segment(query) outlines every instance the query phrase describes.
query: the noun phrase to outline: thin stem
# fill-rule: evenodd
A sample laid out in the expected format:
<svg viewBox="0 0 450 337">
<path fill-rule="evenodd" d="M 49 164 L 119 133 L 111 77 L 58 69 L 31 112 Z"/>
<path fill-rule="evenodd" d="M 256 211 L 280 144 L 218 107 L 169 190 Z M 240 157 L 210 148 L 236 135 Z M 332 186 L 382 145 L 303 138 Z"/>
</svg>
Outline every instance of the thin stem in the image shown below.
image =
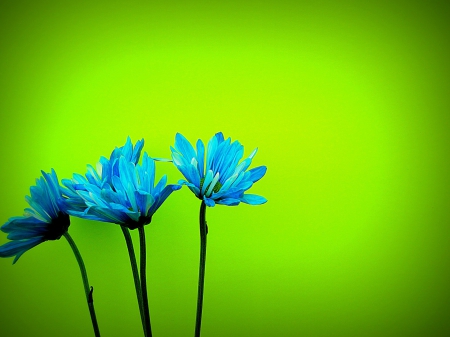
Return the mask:
<svg viewBox="0 0 450 337">
<path fill-rule="evenodd" d="M 152 336 L 149 308 L 148 301 L 147 289 L 146 272 L 146 243 L 144 226 L 138 227 L 140 242 L 140 271 L 141 281 L 142 293 L 143 307 L 146 325 L 148 333 L 148 336 Z"/>
<path fill-rule="evenodd" d="M 206 205 L 204 201 L 202 201 L 200 209 L 200 256 L 199 277 L 198 288 L 197 309 L 196 318 L 195 337 L 200 337 L 202 313 L 203 302 L 204 282 L 205 273 L 206 253 L 207 235 L 208 231 L 206 221 Z"/>
<path fill-rule="evenodd" d="M 75 243 L 69 233 L 66 231 L 63 235 L 67 240 L 72 249 L 78 263 L 80 270 L 83 282 L 84 289 L 93 327 L 94 331 L 96 337 L 100 337 L 100 333 L 99 330 L 95 311 L 93 301 L 93 287 L 90 287 L 86 270 L 83 260 L 79 251 Z"/>
<path fill-rule="evenodd" d="M 122 230 L 126 242 L 130 260 L 133 276 L 136 293 L 138 302 L 141 319 L 142 326 L 144 331 L 144 335 L 148 337 L 143 305 L 141 284 L 137 266 L 136 258 L 134 250 L 133 245 L 132 239 L 128 228 L 124 226 L 120 226 Z"/>
</svg>

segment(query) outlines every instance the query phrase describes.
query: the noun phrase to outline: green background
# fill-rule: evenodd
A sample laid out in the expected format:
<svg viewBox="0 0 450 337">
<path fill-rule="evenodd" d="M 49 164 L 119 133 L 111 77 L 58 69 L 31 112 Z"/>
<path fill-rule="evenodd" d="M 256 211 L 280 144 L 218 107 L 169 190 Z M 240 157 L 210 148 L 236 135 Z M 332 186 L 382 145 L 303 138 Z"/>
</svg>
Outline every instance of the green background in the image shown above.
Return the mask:
<svg viewBox="0 0 450 337">
<path fill-rule="evenodd" d="M 168 157 L 177 131 L 193 142 L 200 138 L 206 141 L 218 130 L 244 144 L 247 156 L 255 147 L 260 148 L 252 166 L 267 165 L 267 175 L 249 191 L 267 197 L 268 203 L 261 206 L 216 207 L 207 209 L 209 229 L 202 336 L 441 336 L 450 334 L 450 303 L 449 154 L 449 2 L 411 1 L 322 1 L 298 2 L 281 0 L 270 2 L 117 2 L 3 1 L 0 7 L 0 159 L 0 223 L 22 213 L 27 204 L 23 199 L 42 170 L 55 169 L 61 179 L 75 172 L 85 173 L 87 163 L 95 164 L 101 155 L 108 156 L 114 147 L 123 145 L 128 135 L 135 141 L 144 137 L 146 150 L 154 157 Z M 67 242 L 62 240 L 43 243 L 25 254 L 13 267 L 11 258 L 0 260 L 0 336 L 93 336 L 78 267 Z M 198 224 L 199 200 L 185 187 L 168 199 L 146 228 L 148 244 L 150 303 L 154 336 L 192 336 L 194 331 L 199 247 Z M 126 247 L 120 230 L 116 225 L 73 219 L 70 232 L 83 254 L 94 293 L 97 315 L 103 336 L 142 336 Z M 172 184 L 182 176 L 170 163 L 158 164 L 157 176 L 167 173 Z"/>
</svg>

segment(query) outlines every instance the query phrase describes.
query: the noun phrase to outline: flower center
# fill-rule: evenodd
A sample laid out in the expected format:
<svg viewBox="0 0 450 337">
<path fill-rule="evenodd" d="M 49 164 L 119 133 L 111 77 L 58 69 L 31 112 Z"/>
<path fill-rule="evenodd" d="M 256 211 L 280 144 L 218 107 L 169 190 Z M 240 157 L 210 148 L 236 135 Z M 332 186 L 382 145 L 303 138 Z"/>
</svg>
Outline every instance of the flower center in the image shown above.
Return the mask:
<svg viewBox="0 0 450 337">
<path fill-rule="evenodd" d="M 212 192 L 216 193 L 221 189 L 222 185 L 218 180 L 213 188 Z M 200 191 L 202 190 L 205 178 L 201 178 L 200 183 Z M 209 184 L 207 187 L 206 185 L 205 191 L 207 191 L 210 186 Z"/>
<path fill-rule="evenodd" d="M 131 230 L 141 227 L 150 223 L 152 219 L 151 217 L 147 216 L 141 215 L 138 220 L 139 221 L 134 221 L 130 219 L 125 225 L 127 227 Z"/>
<path fill-rule="evenodd" d="M 57 217 L 53 219 L 52 220 L 48 225 L 47 227 L 47 231 L 45 235 L 45 239 L 48 240 L 56 240 L 60 239 L 63 234 L 67 231 L 70 225 L 70 219 L 69 215 L 63 212 L 59 212 Z"/>
</svg>

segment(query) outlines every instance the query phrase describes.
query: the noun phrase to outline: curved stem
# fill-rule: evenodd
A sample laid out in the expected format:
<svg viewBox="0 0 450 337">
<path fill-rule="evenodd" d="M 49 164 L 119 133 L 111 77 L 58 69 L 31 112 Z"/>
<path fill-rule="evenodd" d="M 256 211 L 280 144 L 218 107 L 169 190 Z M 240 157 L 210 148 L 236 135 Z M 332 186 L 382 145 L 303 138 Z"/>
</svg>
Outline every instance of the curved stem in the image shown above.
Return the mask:
<svg viewBox="0 0 450 337">
<path fill-rule="evenodd" d="M 127 227 L 123 226 L 120 226 L 122 230 L 127 246 L 128 251 L 131 265 L 135 288 L 138 302 L 141 319 L 142 326 L 144 331 L 144 335 L 147 337 L 148 336 L 147 331 L 143 306 L 141 284 L 137 266 L 136 258 L 130 233 Z"/>
<path fill-rule="evenodd" d="M 83 260 L 79 251 L 75 243 L 67 231 L 63 234 L 66 239 L 71 247 L 78 263 L 80 270 L 83 282 L 84 289 L 89 310 L 92 324 L 94 331 L 96 337 L 100 337 L 100 334 L 99 330 L 95 311 L 93 301 L 93 287 L 90 287 L 86 270 Z"/>
<path fill-rule="evenodd" d="M 145 322 L 148 332 L 148 336 L 152 336 L 150 317 L 148 301 L 147 289 L 146 272 L 146 248 L 145 231 L 143 226 L 138 227 L 140 242 L 140 272 L 142 292 L 143 309 L 144 313 Z"/>
<path fill-rule="evenodd" d="M 206 253 L 207 235 L 208 231 L 206 221 L 206 205 L 203 200 L 200 209 L 200 256 L 199 277 L 198 288 L 197 309 L 196 318 L 195 337 L 200 337 L 202 314 L 203 301 L 204 283 L 205 269 L 206 257 Z"/>
</svg>

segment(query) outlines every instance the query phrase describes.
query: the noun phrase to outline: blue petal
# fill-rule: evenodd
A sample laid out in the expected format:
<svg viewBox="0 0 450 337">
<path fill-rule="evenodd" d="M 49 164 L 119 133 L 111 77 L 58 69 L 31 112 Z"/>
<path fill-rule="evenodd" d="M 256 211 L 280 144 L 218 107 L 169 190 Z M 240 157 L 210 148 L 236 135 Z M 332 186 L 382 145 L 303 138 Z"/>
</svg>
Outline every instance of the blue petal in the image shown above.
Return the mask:
<svg viewBox="0 0 450 337">
<path fill-rule="evenodd" d="M 252 181 L 248 181 L 242 180 L 239 184 L 232 186 L 236 189 L 243 191 L 245 191 L 252 187 L 253 183 Z"/>
<path fill-rule="evenodd" d="M 56 217 L 59 211 L 56 201 L 55 196 L 51 192 L 47 183 L 43 177 L 36 180 L 36 186 L 30 187 L 30 191 L 31 195 L 30 205 L 33 204 L 32 207 L 38 207 L 42 208 L 45 212 L 47 214 L 52 218 Z M 44 212 L 41 216 L 45 216 Z"/>
<path fill-rule="evenodd" d="M 217 173 L 216 174 L 210 184 L 207 190 L 206 191 L 205 195 L 209 197 L 211 194 L 217 182 L 219 181 L 220 175 L 221 174 Z"/>
<path fill-rule="evenodd" d="M 58 179 L 55 171 L 52 167 L 51 173 L 48 174 L 43 171 L 41 171 L 43 175 L 46 182 L 46 186 L 48 187 L 48 191 L 52 197 L 54 197 L 56 201 L 61 197 L 60 192 Z"/>
<path fill-rule="evenodd" d="M 265 166 L 259 166 L 248 171 L 250 174 L 249 180 L 253 181 L 254 183 L 261 179 L 265 174 L 267 170 L 267 167 Z"/>
<path fill-rule="evenodd" d="M 226 166 L 228 160 L 227 159 L 227 154 L 230 149 L 230 143 L 231 141 L 229 137 L 227 140 L 219 144 L 216 151 L 215 152 L 214 157 L 211 164 L 211 169 L 215 172 L 220 172 L 221 167 L 223 162 Z"/>
<path fill-rule="evenodd" d="M 112 183 L 116 192 L 120 192 L 120 191 L 124 192 L 125 190 L 125 188 L 122 183 L 121 179 L 117 176 L 113 176 L 112 179 Z"/>
<path fill-rule="evenodd" d="M 230 189 L 231 188 L 232 188 L 240 184 L 240 183 L 243 179 L 245 174 L 244 172 L 241 172 L 231 185 Z"/>
<path fill-rule="evenodd" d="M 196 186 L 200 186 L 200 176 L 197 167 L 191 164 L 189 164 L 186 169 L 189 173 L 189 177 L 191 178 L 188 180 Z"/>
<path fill-rule="evenodd" d="M 245 171 L 250 165 L 252 160 L 250 158 L 246 158 L 248 159 L 243 160 L 236 168 L 234 172 L 234 174 L 240 174 L 240 173 Z"/>
<path fill-rule="evenodd" d="M 226 166 L 222 168 L 221 169 L 221 180 L 220 180 L 222 184 L 231 176 L 232 176 L 238 164 L 242 157 L 244 152 L 244 148 L 239 142 L 235 141 L 232 145 L 232 149 L 229 154 L 230 157 Z"/>
<path fill-rule="evenodd" d="M 97 216 L 93 214 L 88 214 L 89 209 L 86 207 L 84 211 L 82 211 L 71 209 L 68 210 L 68 214 L 72 216 L 89 220 L 99 221 L 103 221 L 102 219 Z"/>
<path fill-rule="evenodd" d="M 258 148 L 255 148 L 249 156 L 248 158 L 250 159 L 254 159 L 253 158 L 256 154 L 258 150 Z"/>
<path fill-rule="evenodd" d="M 234 142 L 234 143 L 227 146 L 227 147 L 221 155 L 221 159 L 217 167 L 217 171 L 220 172 L 223 177 L 223 181 L 226 181 L 227 176 L 232 175 L 234 169 L 241 158 L 243 153 L 243 148 L 238 142 Z M 228 142 L 224 142 L 225 145 Z M 240 149 L 241 147 L 241 151 L 239 151 Z"/>
<path fill-rule="evenodd" d="M 209 186 L 212 181 L 214 177 L 213 171 L 212 170 L 208 170 L 205 177 L 201 190 L 201 195 L 204 195 L 207 187 Z"/>
<path fill-rule="evenodd" d="M 136 211 L 137 212 L 128 211 L 130 212 L 126 212 L 126 214 L 129 218 L 130 219 L 133 221 L 137 222 L 139 219 L 141 215 L 141 213 Z M 129 220 L 125 221 L 128 222 L 129 222 Z"/>
<path fill-rule="evenodd" d="M 120 157 L 119 162 L 119 177 L 124 187 L 127 188 L 127 185 L 130 184 L 136 189 L 137 185 L 137 179 L 136 175 L 135 166 L 133 163 L 129 162 L 128 163 L 124 157 Z"/>
<path fill-rule="evenodd" d="M 139 160 L 142 149 L 144 145 L 144 139 L 140 139 L 142 140 L 137 141 L 134 147 L 132 156 L 130 161 L 135 164 L 137 164 Z"/>
<path fill-rule="evenodd" d="M 16 241 L 12 241 L 8 242 L 0 247 L 0 257 L 11 257 L 16 255 L 15 260 L 14 258 L 13 265 L 18 260 L 23 253 L 32 248 L 45 241 L 43 237 L 38 237 L 28 240 Z"/>
<path fill-rule="evenodd" d="M 153 190 L 153 183 L 150 182 L 150 176 L 148 172 L 140 165 L 137 165 L 136 168 L 138 172 L 139 179 L 138 180 L 138 189 L 141 190 L 145 191 L 149 193 Z M 154 179 L 153 176 L 152 179 Z"/>
<path fill-rule="evenodd" d="M 93 206 L 88 209 L 88 214 L 94 215 L 98 217 L 101 221 L 105 222 L 109 222 L 119 224 L 123 224 L 128 220 L 128 216 L 127 216 L 123 213 L 122 212 L 96 206 Z"/>
<path fill-rule="evenodd" d="M 197 142 L 196 146 L 197 148 L 197 155 L 198 169 L 200 177 L 203 177 L 205 168 L 204 169 L 205 162 L 205 158 L 204 160 L 205 154 L 205 148 L 203 142 L 199 139 Z"/>
<path fill-rule="evenodd" d="M 94 204 L 98 206 L 103 208 L 107 208 L 109 207 L 107 201 L 106 201 L 102 198 L 100 193 L 98 194 L 94 194 L 96 193 L 89 192 L 89 197 Z"/>
<path fill-rule="evenodd" d="M 155 195 L 159 195 L 165 186 L 167 182 L 167 175 L 164 175 L 160 180 L 154 189 L 152 194 Z"/>
<path fill-rule="evenodd" d="M 100 177 L 101 175 L 102 181 L 102 182 L 106 182 L 110 183 L 111 182 L 112 174 L 112 169 L 111 164 L 109 160 L 103 156 L 101 156 L 99 161 L 97 165 L 97 169 L 101 168 Z"/>
<path fill-rule="evenodd" d="M 241 201 L 248 204 L 253 205 L 259 205 L 267 202 L 267 199 L 261 196 L 250 194 L 244 194 L 242 198 L 241 196 Z"/>
<path fill-rule="evenodd" d="M 117 157 L 110 160 L 111 166 L 112 167 L 111 172 L 112 172 L 111 175 L 114 176 L 119 176 L 119 158 L 121 157 Z"/>
<path fill-rule="evenodd" d="M 192 146 L 189 142 L 182 134 L 178 133 L 177 132 L 175 139 L 175 148 L 190 162 L 192 158 L 195 158 L 196 156 L 195 152 Z"/>
<path fill-rule="evenodd" d="M 239 176 L 235 175 L 233 175 L 227 179 L 218 192 L 212 194 L 212 197 L 219 197 L 225 194 L 232 184 L 237 178 Z"/>
<path fill-rule="evenodd" d="M 177 182 L 182 185 L 188 186 L 189 189 L 198 197 L 200 197 L 200 191 L 198 187 L 193 184 L 188 182 L 184 180 L 181 180 Z"/>
<path fill-rule="evenodd" d="M 240 198 L 243 194 L 244 190 L 240 188 L 235 187 L 231 187 L 226 191 L 220 191 L 217 193 L 212 195 L 212 198 L 216 200 L 222 199 L 225 198 L 235 198 L 240 199 Z"/>
<path fill-rule="evenodd" d="M 32 217 L 38 219 L 40 221 L 46 222 L 46 223 L 50 221 L 45 219 L 41 216 L 41 215 L 32 208 L 30 207 L 26 208 L 25 207 L 24 213 L 24 217 Z"/>
<path fill-rule="evenodd" d="M 212 166 L 212 165 L 215 155 L 218 145 L 218 138 L 215 136 L 213 136 L 208 143 L 207 149 L 206 160 L 206 172 L 210 170 Z"/>
<path fill-rule="evenodd" d="M 45 227 L 49 224 L 33 217 L 11 217 L 1 228 L 2 232 L 9 233 L 13 231 L 21 228 L 34 227 Z"/>
<path fill-rule="evenodd" d="M 135 195 L 135 189 L 133 189 L 132 185 L 129 183 L 126 190 L 129 202 L 130 202 L 132 210 L 134 211 L 138 211 L 137 200 L 136 202 Z"/>
<path fill-rule="evenodd" d="M 154 202 L 154 199 L 152 195 L 144 191 L 135 191 L 135 196 L 138 207 L 141 214 L 146 215 L 149 209 Z"/>
<path fill-rule="evenodd" d="M 190 163 L 185 159 L 183 155 L 177 152 L 176 151 L 173 147 L 171 147 L 173 163 L 178 167 L 180 166 L 184 166 L 188 164 Z"/>
<path fill-rule="evenodd" d="M 189 164 L 185 165 L 178 166 L 179 171 L 181 172 L 186 179 L 188 181 L 198 186 L 200 185 L 200 178 L 197 170 L 193 165 Z"/>
<path fill-rule="evenodd" d="M 147 214 L 145 215 L 149 214 L 149 211 L 151 207 L 155 202 L 155 198 L 151 195 L 148 195 L 147 197 L 145 209 L 142 214 Z"/>
<path fill-rule="evenodd" d="M 119 192 L 107 189 L 102 189 L 100 192 L 100 198 L 104 200 L 107 204 L 114 203 L 122 204 L 126 200 L 122 191 L 119 191 Z"/>
<path fill-rule="evenodd" d="M 209 198 L 205 196 L 204 195 L 203 199 L 205 203 L 208 207 L 214 207 L 215 205 L 215 201 L 211 198 Z"/>
<path fill-rule="evenodd" d="M 7 237 L 10 240 L 17 240 L 30 239 L 38 236 L 42 236 L 46 234 L 47 231 L 46 228 L 30 228 L 26 229 L 22 229 L 11 232 Z"/>
<path fill-rule="evenodd" d="M 126 214 L 136 212 L 127 208 L 121 203 L 110 203 L 108 208 L 115 212 L 115 211 L 119 211 Z"/>
<path fill-rule="evenodd" d="M 154 160 L 145 153 L 144 152 L 144 156 L 143 167 L 145 172 L 147 172 L 148 176 L 148 181 L 149 193 L 153 190 L 155 182 L 155 164 Z"/>
<path fill-rule="evenodd" d="M 223 204 L 229 206 L 234 206 L 239 205 L 240 201 L 239 199 L 233 198 L 225 198 L 217 201 L 218 204 Z"/>
<path fill-rule="evenodd" d="M 85 187 L 87 192 L 94 193 L 92 194 L 100 195 L 101 191 L 101 189 L 96 185 L 90 184 L 86 184 Z"/>
<path fill-rule="evenodd" d="M 73 181 L 77 184 L 84 184 L 88 183 L 87 179 L 83 176 L 77 173 L 74 173 L 73 176 Z"/>
<path fill-rule="evenodd" d="M 167 185 L 162 191 L 159 195 L 155 203 L 152 205 L 147 213 L 147 216 L 152 216 L 162 204 L 170 195 L 173 191 L 179 190 L 182 187 L 179 185 Z"/>
<path fill-rule="evenodd" d="M 98 176 L 96 171 L 95 170 L 92 166 L 93 165 L 88 164 L 87 167 L 87 172 L 85 175 L 89 183 L 97 185 L 99 185 L 99 179 L 97 179 Z"/>
<path fill-rule="evenodd" d="M 219 133 L 216 133 L 214 137 L 217 139 L 219 144 L 224 141 L 224 137 L 222 132 L 217 132 Z"/>
<path fill-rule="evenodd" d="M 79 191 L 78 193 L 82 199 L 83 199 L 86 204 L 89 202 L 93 203 L 93 200 L 89 192 L 85 191 Z"/>
<path fill-rule="evenodd" d="M 131 140 L 132 139 L 128 136 L 125 144 L 121 149 L 121 155 L 125 157 L 127 161 L 130 161 L 132 157 L 133 148 Z"/>
<path fill-rule="evenodd" d="M 29 205 L 38 213 L 41 218 L 47 222 L 50 222 L 52 218 L 51 217 L 47 212 L 39 203 L 35 201 L 35 199 L 28 196 L 25 197 L 25 198 Z M 53 216 L 56 217 L 56 214 Z"/>
<path fill-rule="evenodd" d="M 155 161 L 166 162 L 173 162 L 173 160 L 166 158 L 153 157 L 151 158 Z"/>
<path fill-rule="evenodd" d="M 72 180 L 68 179 L 62 179 L 61 181 L 63 185 L 67 187 L 69 189 L 73 189 L 74 182 Z"/>
</svg>

